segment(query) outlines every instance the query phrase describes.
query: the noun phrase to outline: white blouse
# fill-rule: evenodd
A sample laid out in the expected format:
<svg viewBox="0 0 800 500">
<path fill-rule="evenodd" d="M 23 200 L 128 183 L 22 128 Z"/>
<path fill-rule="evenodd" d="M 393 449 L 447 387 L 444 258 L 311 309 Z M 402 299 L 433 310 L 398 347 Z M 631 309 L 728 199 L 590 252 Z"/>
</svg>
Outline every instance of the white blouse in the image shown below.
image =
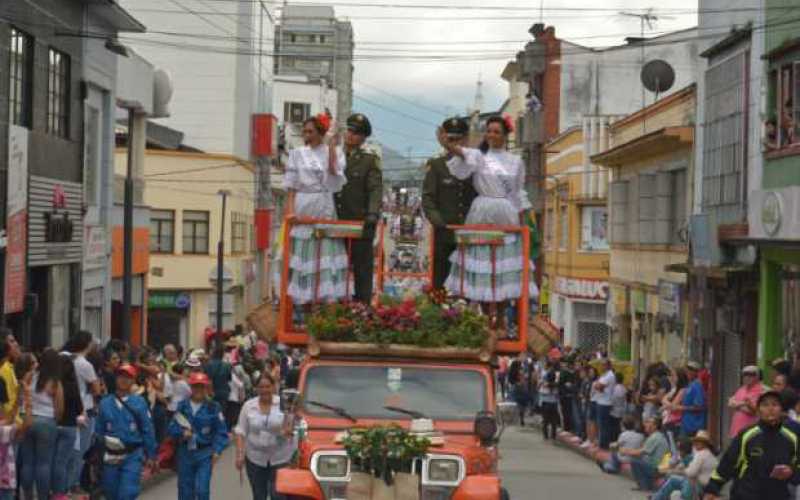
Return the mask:
<svg viewBox="0 0 800 500">
<path fill-rule="evenodd" d="M 344 172 L 346 160 L 342 148 L 336 148 L 336 176 L 329 173 L 329 150 L 327 145 L 322 144 L 314 148 L 306 146 L 290 150 L 289 157 L 284 177 L 284 188 L 294 190 L 300 193 L 334 193 L 340 191 L 346 182 Z"/>
<path fill-rule="evenodd" d="M 464 158 L 454 156 L 446 163 L 452 175 L 463 181 L 473 175 L 473 184 L 479 196 L 474 202 L 467 219 L 467 224 L 477 224 L 482 223 L 519 225 L 518 215 L 520 211 L 532 208 L 525 189 L 525 170 L 524 165 L 518 156 L 503 150 L 490 150 L 485 154 L 478 149 L 463 148 Z"/>
<path fill-rule="evenodd" d="M 282 431 L 284 415 L 278 404 L 272 404 L 268 416 L 261 412 L 258 397 L 254 397 L 245 402 L 240 413 L 238 423 L 234 430 L 236 434 L 243 437 L 245 442 L 245 455 L 250 462 L 262 467 L 267 467 L 271 465 L 281 465 L 290 461 L 297 446 L 296 438 L 283 436 Z"/>
</svg>

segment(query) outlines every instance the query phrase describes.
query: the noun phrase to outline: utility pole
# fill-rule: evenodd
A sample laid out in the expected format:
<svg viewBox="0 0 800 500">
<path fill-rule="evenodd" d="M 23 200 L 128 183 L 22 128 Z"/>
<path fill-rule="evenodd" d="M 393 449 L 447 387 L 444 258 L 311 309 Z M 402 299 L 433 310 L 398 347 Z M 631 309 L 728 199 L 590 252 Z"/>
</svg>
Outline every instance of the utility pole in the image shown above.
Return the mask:
<svg viewBox="0 0 800 500">
<path fill-rule="evenodd" d="M 128 108 L 128 115 L 127 166 L 124 184 L 124 210 L 123 233 L 123 299 L 122 322 L 122 342 L 130 343 L 131 337 L 132 268 L 133 248 L 133 167 L 134 157 L 133 152 L 135 113 L 134 108 Z"/>
<path fill-rule="evenodd" d="M 230 193 L 228 190 L 219 190 L 218 194 L 222 196 L 222 202 L 220 224 L 220 236 L 217 248 L 217 281 L 216 285 L 217 301 L 216 321 L 217 325 L 217 331 L 215 336 L 216 344 L 218 345 L 222 344 L 223 327 L 223 307 L 224 287 L 223 283 L 224 279 L 224 244 L 225 226 L 226 204 L 227 198 Z"/>
</svg>

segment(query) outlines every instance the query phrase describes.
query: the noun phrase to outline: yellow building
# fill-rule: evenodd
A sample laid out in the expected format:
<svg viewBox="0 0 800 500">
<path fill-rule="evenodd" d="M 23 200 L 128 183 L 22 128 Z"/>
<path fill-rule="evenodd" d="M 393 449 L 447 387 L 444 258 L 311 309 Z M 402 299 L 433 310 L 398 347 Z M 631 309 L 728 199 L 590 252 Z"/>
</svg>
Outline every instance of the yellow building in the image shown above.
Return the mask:
<svg viewBox="0 0 800 500">
<path fill-rule="evenodd" d="M 613 329 L 613 343 L 621 352 L 629 349 L 639 371 L 654 361 L 676 362 L 685 357 L 686 277 L 681 271 L 688 258 L 687 235 L 692 196 L 695 88 L 690 86 L 612 124 L 609 130 L 609 148 L 591 157 L 591 162 L 611 168 L 612 174 L 609 196 L 611 238 L 609 315 Z"/>
<path fill-rule="evenodd" d="M 607 345 L 609 332 L 606 317 L 606 305 L 608 290 L 609 249 L 607 235 L 607 209 L 605 196 L 607 185 L 607 173 L 590 165 L 586 151 L 592 152 L 600 138 L 601 124 L 606 122 L 608 118 L 586 117 L 584 126 L 567 130 L 546 145 L 547 158 L 546 162 L 547 196 L 545 201 L 543 294 L 543 313 L 550 327 L 561 332 L 563 344 L 590 351 L 600 344 Z"/>
<path fill-rule="evenodd" d="M 170 342 L 192 347 L 203 347 L 205 329 L 215 327 L 216 295 L 211 278 L 216 279 L 217 244 L 219 240 L 222 204 L 221 190 L 229 191 L 225 215 L 224 326 L 227 331 L 245 323 L 245 315 L 258 304 L 254 232 L 254 207 L 255 172 L 252 165 L 231 155 L 148 149 L 142 162 L 143 202 L 150 207 L 150 259 L 148 280 L 147 345 L 158 347 Z M 127 163 L 125 150 L 117 150 L 115 162 L 118 175 L 124 175 Z"/>
</svg>

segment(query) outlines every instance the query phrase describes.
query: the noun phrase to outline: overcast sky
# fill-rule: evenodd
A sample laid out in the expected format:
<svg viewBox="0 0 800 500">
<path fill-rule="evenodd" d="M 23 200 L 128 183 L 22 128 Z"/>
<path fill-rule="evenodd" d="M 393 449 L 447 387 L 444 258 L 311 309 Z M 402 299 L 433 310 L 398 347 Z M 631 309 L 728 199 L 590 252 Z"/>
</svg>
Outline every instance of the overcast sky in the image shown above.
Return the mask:
<svg viewBox="0 0 800 500">
<path fill-rule="evenodd" d="M 336 16 L 351 19 L 355 33 L 356 55 L 354 82 L 354 109 L 366 113 L 377 130 L 376 139 L 397 150 L 414 157 L 427 155 L 435 151 L 433 124 L 441 122 L 445 115 L 463 113 L 474 102 L 479 74 L 483 80 L 484 111 L 496 110 L 507 97 L 507 88 L 499 73 L 531 37 L 527 32 L 532 24 L 540 21 L 539 1 L 534 0 L 321 0 L 312 3 L 336 5 Z M 672 0 L 660 3 L 647 0 L 617 0 L 606 2 L 595 0 L 544 0 L 544 22 L 555 27 L 559 37 L 587 46 L 606 46 L 623 43 L 624 36 L 639 36 L 640 19 L 619 15 L 623 11 L 643 12 L 646 8 L 668 5 L 665 9 L 654 11 L 663 15 L 646 34 L 653 34 L 696 26 L 698 0 Z M 442 5 L 444 9 L 400 8 L 404 5 Z M 359 1 L 363 3 L 389 5 L 393 7 L 342 6 Z M 489 10 L 468 10 L 464 6 L 474 6 Z M 582 8 L 603 9 L 590 11 L 573 10 Z M 454 58 L 471 59 L 459 62 Z M 433 57 L 447 57 L 434 61 Z"/>
</svg>

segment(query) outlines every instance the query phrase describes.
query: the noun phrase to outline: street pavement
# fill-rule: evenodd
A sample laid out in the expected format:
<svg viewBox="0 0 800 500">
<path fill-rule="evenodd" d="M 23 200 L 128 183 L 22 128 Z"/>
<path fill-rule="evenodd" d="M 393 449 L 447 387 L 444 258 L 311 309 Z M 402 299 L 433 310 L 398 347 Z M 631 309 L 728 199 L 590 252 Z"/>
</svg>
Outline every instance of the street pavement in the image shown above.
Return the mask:
<svg viewBox="0 0 800 500">
<path fill-rule="evenodd" d="M 603 474 L 594 463 L 563 447 L 544 441 L 538 429 L 512 427 L 507 429 L 500 444 L 501 458 L 501 471 L 503 483 L 508 489 L 512 500 L 643 500 L 645 495 L 630 491 L 634 484 L 625 478 Z M 212 484 L 212 499 L 225 500 L 250 498 L 250 491 L 246 479 L 240 484 L 239 473 L 235 470 L 233 449 L 229 448 L 215 468 Z M 141 498 L 149 500 L 174 500 L 177 496 L 177 479 L 173 476 L 151 485 L 144 490 Z"/>
</svg>

